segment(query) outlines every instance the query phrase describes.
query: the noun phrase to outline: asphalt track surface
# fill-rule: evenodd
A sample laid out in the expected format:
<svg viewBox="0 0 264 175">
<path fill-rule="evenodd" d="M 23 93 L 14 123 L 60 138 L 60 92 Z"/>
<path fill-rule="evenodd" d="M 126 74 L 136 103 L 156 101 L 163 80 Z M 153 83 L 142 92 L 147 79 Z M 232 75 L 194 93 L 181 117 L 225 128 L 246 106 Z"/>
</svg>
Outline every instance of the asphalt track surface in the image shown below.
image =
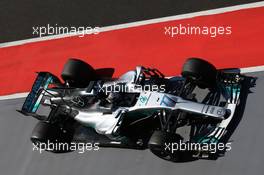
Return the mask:
<svg viewBox="0 0 264 175">
<path fill-rule="evenodd" d="M 64 154 L 54 154 L 46 152 L 41 154 L 32 150 L 32 145 L 29 139 L 32 129 L 37 121 L 29 117 L 25 117 L 17 113 L 15 110 L 20 108 L 24 99 L 17 99 L 0 101 L 0 154 L 2 158 L 0 160 L 0 170 L 2 175 L 28 175 L 39 174 L 37 175 L 55 174 L 60 175 L 85 174 L 100 175 L 98 174 L 133 175 L 149 174 L 156 175 L 164 174 L 167 175 L 183 174 L 208 175 L 206 174 L 227 175 L 250 174 L 254 175 L 261 174 L 264 170 L 263 164 L 264 160 L 263 153 L 263 141 L 264 133 L 263 125 L 264 121 L 263 112 L 263 103 L 264 95 L 263 91 L 264 85 L 264 72 L 250 73 L 249 76 L 257 77 L 256 86 L 250 89 L 252 93 L 248 93 L 244 114 L 240 122 L 230 140 L 232 143 L 232 150 L 222 157 L 217 160 L 201 160 L 184 163 L 174 163 L 159 159 L 152 154 L 147 150 L 136 150 L 112 148 L 102 148 L 98 151 L 86 152 L 82 154 L 75 152 Z"/>
<path fill-rule="evenodd" d="M 138 21 L 188 13 L 237 5 L 238 5 L 261 1 L 259 0 L 237 0 L 233 1 L 227 0 L 198 0 L 200 1 L 194 0 L 145 0 L 138 1 L 128 0 L 80 0 L 76 1 L 68 0 L 53 0 L 37 1 L 27 0 L 23 1 L 15 0 L 10 1 L 4 0 L 0 2 L 0 24 L 1 28 L 0 33 L 0 43 L 4 42 L 13 41 L 35 37 L 39 37 L 36 35 L 32 35 L 32 27 L 52 25 L 58 24 L 58 26 L 93 27 L 97 26 L 100 27 Z"/>
</svg>

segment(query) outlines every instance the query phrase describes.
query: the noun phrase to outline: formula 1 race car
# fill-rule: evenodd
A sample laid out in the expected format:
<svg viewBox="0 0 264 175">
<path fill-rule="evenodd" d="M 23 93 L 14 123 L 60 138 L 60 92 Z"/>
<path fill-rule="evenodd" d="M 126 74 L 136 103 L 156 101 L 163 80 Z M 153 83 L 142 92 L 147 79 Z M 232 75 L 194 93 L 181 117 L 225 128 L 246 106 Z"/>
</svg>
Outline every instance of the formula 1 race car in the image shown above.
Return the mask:
<svg viewBox="0 0 264 175">
<path fill-rule="evenodd" d="M 76 59 L 69 59 L 65 65 L 61 75 L 64 82 L 62 83 L 59 78 L 48 72 L 39 72 L 31 90 L 19 112 L 27 116 L 31 116 L 40 120 L 33 130 L 31 141 L 35 144 L 51 142 L 56 142 L 69 144 L 77 141 L 73 138 L 79 126 L 91 130 L 86 135 L 93 134 L 101 146 L 106 146 L 141 149 L 149 148 L 151 152 L 159 157 L 167 160 L 178 161 L 186 156 L 202 158 L 213 156 L 211 152 L 200 147 L 193 150 L 177 150 L 169 146 L 179 143 L 214 144 L 220 143 L 234 114 L 240 98 L 240 91 L 242 86 L 243 76 L 238 73 L 227 70 L 217 70 L 213 65 L 206 61 L 198 58 L 189 58 L 184 64 L 180 76 L 166 77 L 158 70 L 139 66 L 134 71 L 129 71 L 118 78 L 112 78 L 114 72 L 112 68 L 95 69 L 83 61 Z M 50 152 L 68 152 L 68 149 L 62 149 L 53 148 Z"/>
</svg>

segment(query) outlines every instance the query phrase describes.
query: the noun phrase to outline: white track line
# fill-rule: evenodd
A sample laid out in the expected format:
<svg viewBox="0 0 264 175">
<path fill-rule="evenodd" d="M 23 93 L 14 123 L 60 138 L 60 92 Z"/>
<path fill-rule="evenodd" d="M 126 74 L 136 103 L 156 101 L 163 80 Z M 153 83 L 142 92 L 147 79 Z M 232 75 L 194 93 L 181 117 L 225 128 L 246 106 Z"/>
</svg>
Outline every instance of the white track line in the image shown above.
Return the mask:
<svg viewBox="0 0 264 175">
<path fill-rule="evenodd" d="M 240 69 L 240 73 L 248 73 L 259 72 L 264 71 L 264 65 L 260 65 L 262 66 L 247 67 L 243 68 Z"/>
<path fill-rule="evenodd" d="M 242 72 L 243 74 L 247 73 L 260 72 L 264 71 L 264 65 L 260 66 L 256 66 L 252 67 L 241 68 L 239 69 L 241 74 Z M 23 98 L 27 96 L 29 92 L 25 92 L 23 93 L 17 93 L 9 95 L 0 96 L 0 101 L 3 100 L 15 99 L 19 98 Z"/>
<path fill-rule="evenodd" d="M 171 21 L 185 19 L 201 16 L 213 15 L 218 14 L 235 11 L 245 9 L 247 9 L 259 7 L 263 7 L 264 5 L 264 1 L 259 2 L 245 4 L 215 9 L 196 12 L 178 15 L 172 16 L 153 19 L 123 24 L 110 26 L 102 27 L 100 28 L 100 32 L 102 32 L 116 30 L 128 28 L 141 26 L 145 25 L 158 23 Z M 63 34 L 47 36 L 39 38 L 34 38 L 16 41 L 3 43 L 0 44 L 0 48 L 13 46 L 42 41 L 50 40 L 68 37 L 72 36 L 76 36 L 79 34 L 73 34 L 69 33 L 67 34 Z M 88 30 L 87 33 L 89 33 Z"/>
<path fill-rule="evenodd" d="M 13 99 L 22 98 L 26 97 L 29 93 L 30 92 L 25 92 L 23 93 L 17 93 L 9 95 L 0 96 L 0 100 L 6 100 Z"/>
</svg>

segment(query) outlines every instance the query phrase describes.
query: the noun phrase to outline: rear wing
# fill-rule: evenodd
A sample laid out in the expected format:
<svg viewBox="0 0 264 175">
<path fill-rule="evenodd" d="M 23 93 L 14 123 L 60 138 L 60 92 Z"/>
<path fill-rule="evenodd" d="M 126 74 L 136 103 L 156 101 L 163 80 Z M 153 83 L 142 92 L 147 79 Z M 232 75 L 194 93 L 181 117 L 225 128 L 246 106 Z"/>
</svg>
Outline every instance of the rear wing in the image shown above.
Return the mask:
<svg viewBox="0 0 264 175">
<path fill-rule="evenodd" d="M 43 96 L 49 86 L 49 85 L 54 83 L 57 84 L 57 83 L 61 84 L 59 79 L 54 75 L 48 72 L 39 72 L 37 77 L 35 80 L 30 92 L 26 98 L 21 110 L 19 110 L 17 111 L 25 115 L 29 115 L 38 118 L 36 112 L 38 109 Z"/>
</svg>

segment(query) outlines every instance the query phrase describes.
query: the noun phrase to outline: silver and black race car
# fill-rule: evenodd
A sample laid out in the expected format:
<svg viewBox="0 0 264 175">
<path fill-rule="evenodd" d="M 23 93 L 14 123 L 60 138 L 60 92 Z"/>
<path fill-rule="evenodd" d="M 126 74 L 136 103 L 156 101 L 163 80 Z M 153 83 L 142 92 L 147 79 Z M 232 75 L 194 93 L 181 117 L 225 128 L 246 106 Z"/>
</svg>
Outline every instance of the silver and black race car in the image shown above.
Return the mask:
<svg viewBox="0 0 264 175">
<path fill-rule="evenodd" d="M 61 75 L 63 82 L 56 76 L 48 72 L 39 72 L 31 90 L 19 112 L 27 116 L 31 116 L 39 120 L 32 133 L 31 140 L 36 146 L 40 143 L 55 142 L 70 144 L 81 140 L 75 139 L 75 135 L 80 132 L 87 135 L 88 141 L 98 141 L 100 146 L 106 146 L 141 149 L 149 148 L 152 153 L 164 159 L 178 161 L 187 156 L 199 158 L 212 156 L 212 152 L 197 147 L 193 150 L 179 150 L 169 146 L 179 143 L 192 144 L 217 144 L 221 142 L 233 117 L 240 100 L 240 93 L 244 76 L 230 70 L 218 70 L 211 64 L 204 60 L 197 58 L 191 58 L 186 60 L 182 68 L 181 76 L 165 77 L 159 70 L 138 66 L 135 70 L 129 71 L 118 78 L 112 78 L 115 69 L 109 68 L 95 69 L 87 63 L 78 59 L 69 59 L 65 65 Z M 52 152 L 66 152 L 70 150 L 53 149 Z"/>
</svg>

